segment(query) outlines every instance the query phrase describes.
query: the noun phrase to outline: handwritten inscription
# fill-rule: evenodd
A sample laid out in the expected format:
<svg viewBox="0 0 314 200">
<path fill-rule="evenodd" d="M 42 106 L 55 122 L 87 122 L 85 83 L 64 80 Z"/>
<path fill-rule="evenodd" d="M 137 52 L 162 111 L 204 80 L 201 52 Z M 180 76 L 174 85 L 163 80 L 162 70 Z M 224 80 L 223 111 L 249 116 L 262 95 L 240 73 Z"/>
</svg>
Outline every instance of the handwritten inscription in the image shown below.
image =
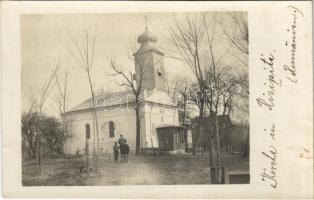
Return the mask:
<svg viewBox="0 0 314 200">
<path fill-rule="evenodd" d="M 277 153 L 278 153 L 277 149 L 274 145 L 270 145 L 268 151 L 263 151 L 262 154 L 265 159 L 266 157 L 266 163 L 267 161 L 266 167 L 263 168 L 260 174 L 261 178 L 261 180 L 265 182 L 269 182 L 270 186 L 274 188 L 277 188 L 277 184 L 278 185 L 276 177 L 277 177 L 276 170 L 277 172 Z M 275 123 L 272 123 L 270 128 L 269 130 L 265 129 L 264 128 L 264 132 L 268 134 L 271 138 L 273 140 L 275 140 L 276 136 L 276 127 Z"/>
<path fill-rule="evenodd" d="M 260 107 L 265 107 L 269 110 L 273 110 L 273 109 L 275 105 L 274 100 L 274 96 L 276 92 L 276 87 L 281 87 L 282 83 L 283 82 L 279 79 L 277 79 L 277 77 L 275 73 L 274 63 L 275 57 L 274 58 L 273 54 L 269 53 L 268 57 L 265 58 L 263 54 L 262 53 L 260 59 L 263 63 L 264 69 L 266 71 L 268 79 L 264 84 L 266 87 L 266 92 L 263 92 L 261 97 L 257 99 L 257 102 Z"/>
<path fill-rule="evenodd" d="M 293 6 L 288 6 L 289 13 L 291 13 L 292 21 L 286 30 L 289 35 L 289 39 L 283 41 L 287 49 L 289 48 L 288 53 L 289 60 L 282 62 L 279 56 L 276 56 L 276 50 L 270 51 L 267 53 L 261 53 L 259 59 L 261 63 L 264 70 L 265 76 L 264 88 L 256 100 L 257 105 L 266 111 L 273 112 L 276 107 L 276 99 L 278 90 L 285 85 L 285 80 L 296 84 L 298 82 L 297 75 L 296 55 L 297 47 L 297 23 L 299 18 L 304 17 L 302 11 L 297 8 Z M 277 135 L 276 131 L 277 125 L 275 121 L 273 121 L 269 128 L 264 128 L 264 133 L 266 137 L 264 141 L 269 141 L 265 150 L 261 152 L 262 157 L 265 162 L 259 174 L 262 181 L 267 183 L 273 188 L 278 188 L 279 184 L 277 179 L 278 167 L 278 159 L 279 151 L 276 145 Z M 302 157 L 304 157 L 305 153 L 302 153 Z M 284 73 L 280 73 L 281 70 Z M 287 62 L 287 64 L 283 63 Z M 286 79 L 284 77 L 285 75 Z"/>
<path fill-rule="evenodd" d="M 283 68 L 286 73 L 287 71 L 287 76 L 286 78 L 290 81 L 294 83 L 297 83 L 296 63 L 296 47 L 297 49 L 296 40 L 296 36 L 297 20 L 299 16 L 303 17 L 304 15 L 300 10 L 293 6 L 288 6 L 288 7 L 292 12 L 291 16 L 292 14 L 293 21 L 289 28 L 286 31 L 291 33 L 291 40 L 289 41 L 285 41 L 285 44 L 286 46 L 291 48 L 290 64 L 284 65 Z"/>
<path fill-rule="evenodd" d="M 261 174 L 260 174 L 262 178 L 261 179 L 262 181 L 266 181 L 269 182 L 270 186 L 274 188 L 277 188 L 277 181 L 276 177 L 277 163 L 276 161 L 277 157 L 277 150 L 275 146 L 269 146 L 269 151 L 266 152 L 262 152 L 262 155 L 267 159 L 269 163 L 269 167 L 267 168 L 263 168 Z"/>
<path fill-rule="evenodd" d="M 276 126 L 273 122 L 272 125 L 272 126 L 270 130 L 264 129 L 264 132 L 266 132 L 270 135 L 268 136 L 271 136 L 272 140 L 275 140 L 275 130 Z"/>
</svg>

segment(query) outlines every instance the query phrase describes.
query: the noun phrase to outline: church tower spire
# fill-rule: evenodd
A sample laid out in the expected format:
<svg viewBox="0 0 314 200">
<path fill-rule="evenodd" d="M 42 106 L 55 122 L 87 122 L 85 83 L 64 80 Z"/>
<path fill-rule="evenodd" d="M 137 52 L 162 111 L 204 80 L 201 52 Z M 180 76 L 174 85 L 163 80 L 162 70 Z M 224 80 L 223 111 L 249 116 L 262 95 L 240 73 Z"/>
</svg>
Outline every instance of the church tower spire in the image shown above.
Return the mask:
<svg viewBox="0 0 314 200">
<path fill-rule="evenodd" d="M 145 30 L 148 30 L 148 19 L 147 15 L 144 16 L 145 20 Z"/>
<path fill-rule="evenodd" d="M 142 83 L 142 88 L 147 90 L 156 89 L 163 91 L 166 91 L 165 73 L 164 68 L 164 53 L 158 48 L 156 44 L 158 40 L 156 35 L 149 31 L 147 24 L 147 18 L 145 15 L 145 29 L 142 34 L 138 36 L 137 40 L 140 45 L 138 51 L 134 54 L 135 60 L 135 64 L 136 78 L 137 84 L 139 84 L 141 71 L 143 72 Z"/>
</svg>

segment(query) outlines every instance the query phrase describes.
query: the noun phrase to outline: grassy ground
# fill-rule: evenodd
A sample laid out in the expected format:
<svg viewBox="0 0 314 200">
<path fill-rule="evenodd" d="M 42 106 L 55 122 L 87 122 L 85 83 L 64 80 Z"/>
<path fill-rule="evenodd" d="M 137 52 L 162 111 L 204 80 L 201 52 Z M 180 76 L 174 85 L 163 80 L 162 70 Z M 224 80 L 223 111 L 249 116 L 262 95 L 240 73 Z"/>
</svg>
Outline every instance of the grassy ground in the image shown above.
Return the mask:
<svg viewBox="0 0 314 200">
<path fill-rule="evenodd" d="M 112 157 L 101 157 L 99 164 L 99 172 L 97 178 L 93 171 L 88 178 L 86 173 L 80 173 L 80 167 L 84 162 L 84 158 L 67 159 L 54 159 L 44 160 L 41 167 L 42 171 L 40 175 L 37 173 L 35 161 L 31 161 L 23 162 L 22 169 L 22 181 L 24 186 L 45 185 L 132 185 L 147 185 L 151 184 L 155 185 L 192 184 L 207 184 L 210 182 L 209 175 L 209 167 L 208 154 L 194 156 L 190 155 L 179 155 L 155 157 L 147 156 L 130 156 L 128 163 L 115 163 Z M 249 163 L 247 158 L 244 158 L 239 155 L 223 154 L 222 159 L 223 165 L 228 167 L 230 171 L 249 171 Z"/>
</svg>

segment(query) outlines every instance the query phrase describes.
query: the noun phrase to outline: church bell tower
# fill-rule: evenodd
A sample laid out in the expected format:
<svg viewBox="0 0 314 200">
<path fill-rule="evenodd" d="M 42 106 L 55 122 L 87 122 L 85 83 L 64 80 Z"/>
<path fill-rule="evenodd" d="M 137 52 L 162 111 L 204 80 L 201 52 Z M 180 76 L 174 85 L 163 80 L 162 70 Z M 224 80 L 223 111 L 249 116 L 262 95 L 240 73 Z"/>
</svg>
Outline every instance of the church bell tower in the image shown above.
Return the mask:
<svg viewBox="0 0 314 200">
<path fill-rule="evenodd" d="M 140 45 L 140 47 L 134 55 L 135 59 L 136 82 L 138 85 L 142 76 L 142 88 L 148 90 L 157 89 L 162 91 L 166 91 L 165 73 L 164 68 L 164 54 L 156 45 L 157 40 L 157 36 L 150 32 L 146 26 L 145 31 L 139 36 L 137 40 Z"/>
</svg>

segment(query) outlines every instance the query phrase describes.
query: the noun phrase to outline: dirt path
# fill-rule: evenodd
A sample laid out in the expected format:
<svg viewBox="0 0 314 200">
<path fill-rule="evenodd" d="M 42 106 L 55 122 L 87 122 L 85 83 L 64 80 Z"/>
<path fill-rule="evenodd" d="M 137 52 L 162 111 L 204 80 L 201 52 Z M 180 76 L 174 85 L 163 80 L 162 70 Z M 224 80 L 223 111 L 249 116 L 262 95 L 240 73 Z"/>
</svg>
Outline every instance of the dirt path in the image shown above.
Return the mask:
<svg viewBox="0 0 314 200">
<path fill-rule="evenodd" d="M 100 161 L 99 166 L 99 175 L 96 179 L 94 171 L 88 178 L 86 174 L 79 173 L 79 169 L 82 163 L 84 163 L 84 158 L 69 160 L 67 164 L 64 159 L 50 160 L 46 160 L 42 166 L 42 172 L 39 176 L 36 172 L 36 165 L 31 161 L 23 164 L 23 185 L 27 186 L 28 185 L 168 185 L 179 184 L 183 185 L 188 184 L 206 184 L 210 183 L 209 176 L 209 162 L 207 156 L 165 156 L 161 157 L 141 156 L 131 156 L 128 163 L 115 163 L 112 158 L 105 158 Z M 224 155 L 224 165 L 229 167 L 229 169 L 234 171 L 241 170 L 248 170 L 249 166 L 248 160 L 236 155 Z"/>
</svg>

